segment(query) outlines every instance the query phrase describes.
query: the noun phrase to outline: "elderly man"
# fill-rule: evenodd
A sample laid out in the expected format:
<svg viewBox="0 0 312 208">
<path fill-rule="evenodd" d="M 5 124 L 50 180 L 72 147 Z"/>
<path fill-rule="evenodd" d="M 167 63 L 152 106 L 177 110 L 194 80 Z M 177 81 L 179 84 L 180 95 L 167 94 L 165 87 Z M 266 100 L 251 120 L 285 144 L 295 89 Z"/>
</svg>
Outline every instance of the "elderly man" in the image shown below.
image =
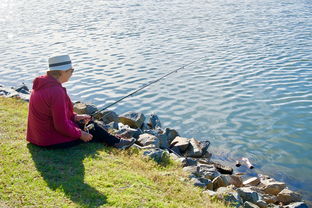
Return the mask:
<svg viewBox="0 0 312 208">
<path fill-rule="evenodd" d="M 74 72 L 70 58 L 68 55 L 62 55 L 49 58 L 49 69 L 46 75 L 37 77 L 33 82 L 33 86 L 29 104 L 29 108 L 27 132 L 27 140 L 35 145 L 53 148 L 59 148 L 70 147 L 85 142 L 93 141 L 98 142 L 102 142 L 110 146 L 122 149 L 130 147 L 135 141 L 133 138 L 129 140 L 118 138 L 109 134 L 100 126 L 93 122 L 94 128 L 89 133 L 80 128 L 77 121 L 90 122 L 91 117 L 88 115 L 80 115 L 73 112 L 73 105 L 65 89 L 62 84 L 68 81 Z"/>
</svg>

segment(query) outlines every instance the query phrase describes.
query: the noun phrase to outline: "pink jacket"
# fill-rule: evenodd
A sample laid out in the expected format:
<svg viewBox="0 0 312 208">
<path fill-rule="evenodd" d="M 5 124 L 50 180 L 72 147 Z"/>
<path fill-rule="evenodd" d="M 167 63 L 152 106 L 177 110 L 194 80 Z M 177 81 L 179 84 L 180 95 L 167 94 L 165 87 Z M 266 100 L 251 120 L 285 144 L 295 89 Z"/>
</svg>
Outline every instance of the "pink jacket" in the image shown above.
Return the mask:
<svg viewBox="0 0 312 208">
<path fill-rule="evenodd" d="M 44 76 L 40 76 L 35 79 L 33 83 L 33 89 L 30 97 L 28 118 L 27 135 L 27 141 L 40 146 L 45 146 L 68 142 L 79 139 L 81 135 L 81 132 L 74 120 L 75 114 L 73 111 L 73 106 L 65 88 L 54 78 L 46 75 Z"/>
</svg>

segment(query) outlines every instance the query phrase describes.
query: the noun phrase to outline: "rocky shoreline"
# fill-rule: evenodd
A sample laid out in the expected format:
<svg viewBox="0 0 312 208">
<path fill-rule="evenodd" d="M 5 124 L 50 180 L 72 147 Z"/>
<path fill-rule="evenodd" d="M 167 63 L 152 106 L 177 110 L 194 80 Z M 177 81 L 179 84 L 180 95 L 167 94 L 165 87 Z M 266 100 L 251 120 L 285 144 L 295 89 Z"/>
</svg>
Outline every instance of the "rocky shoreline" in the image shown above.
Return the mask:
<svg viewBox="0 0 312 208">
<path fill-rule="evenodd" d="M 120 136 L 124 138 L 136 138 L 136 142 L 131 148 L 143 149 L 143 155 L 151 158 L 157 162 L 160 162 L 168 158 L 178 161 L 188 174 L 188 178 L 178 179 L 181 180 L 189 181 L 194 185 L 203 189 L 203 193 L 224 201 L 235 207 L 256 208 L 275 208 L 279 207 L 284 208 L 305 208 L 309 206 L 302 200 L 302 196 L 298 193 L 290 190 L 284 182 L 280 182 L 273 179 L 266 175 L 259 175 L 256 177 L 247 178 L 243 179 L 241 175 L 235 172 L 232 168 L 216 162 L 211 159 L 212 154 L 208 151 L 210 143 L 209 141 L 199 141 L 194 138 L 184 138 L 174 129 L 162 127 L 159 119 L 157 115 L 153 114 L 146 118 L 144 114 L 137 112 L 129 112 L 118 116 L 114 111 L 99 111 L 95 105 L 76 102 L 74 105 L 74 112 L 84 114 L 94 114 L 94 121 L 106 128 L 109 133 Z M 6 87 L 0 85 L 0 96 L 19 98 L 28 102 L 30 94 L 28 88 L 24 85 L 15 89 Z M 248 159 L 245 159 L 243 165 L 253 168 Z M 87 127 L 92 129 L 92 126 Z"/>
</svg>

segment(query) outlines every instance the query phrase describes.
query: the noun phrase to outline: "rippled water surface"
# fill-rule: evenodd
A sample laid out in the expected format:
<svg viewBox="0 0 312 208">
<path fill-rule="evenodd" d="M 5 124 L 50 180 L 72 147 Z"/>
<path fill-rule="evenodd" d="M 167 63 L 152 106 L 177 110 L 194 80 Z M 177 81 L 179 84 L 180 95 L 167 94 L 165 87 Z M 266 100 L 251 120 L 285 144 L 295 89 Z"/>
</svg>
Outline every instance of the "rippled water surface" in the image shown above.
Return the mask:
<svg viewBox="0 0 312 208">
<path fill-rule="evenodd" d="M 312 54 L 312 5 L 310 0 L 287 0 L 283 1 L 269 0 L 256 1 L 252 0 L 147 0 L 79 1 L 2 0 L 0 7 L 0 67 L 1 85 L 17 86 L 24 82 L 30 87 L 34 77 L 45 73 L 47 66 L 47 58 L 52 55 L 70 53 L 76 69 L 71 81 L 65 84 L 72 99 L 90 102 L 103 107 L 151 81 L 194 60 L 205 57 L 201 60 L 149 87 L 132 97 L 111 108 L 120 114 L 129 111 L 139 111 L 147 115 L 153 112 L 159 116 L 164 126 L 177 129 L 182 136 L 196 138 L 200 140 L 209 139 L 212 143 L 211 151 L 232 166 L 234 160 L 242 156 L 249 157 L 256 167 L 253 173 L 265 173 L 288 183 L 291 188 L 304 193 L 306 199 L 312 199 Z"/>
</svg>

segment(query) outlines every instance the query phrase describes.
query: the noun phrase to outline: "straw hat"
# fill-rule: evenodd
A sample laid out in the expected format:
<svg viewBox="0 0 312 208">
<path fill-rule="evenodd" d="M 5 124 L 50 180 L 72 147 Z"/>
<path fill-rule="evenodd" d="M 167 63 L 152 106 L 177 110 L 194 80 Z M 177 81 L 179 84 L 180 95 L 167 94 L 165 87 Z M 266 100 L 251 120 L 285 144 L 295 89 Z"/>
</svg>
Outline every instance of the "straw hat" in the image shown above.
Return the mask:
<svg viewBox="0 0 312 208">
<path fill-rule="evenodd" d="M 51 57 L 48 59 L 49 69 L 49 71 L 59 70 L 64 71 L 72 68 L 71 60 L 69 56 L 67 55 L 60 55 L 62 56 L 57 56 Z"/>
</svg>

